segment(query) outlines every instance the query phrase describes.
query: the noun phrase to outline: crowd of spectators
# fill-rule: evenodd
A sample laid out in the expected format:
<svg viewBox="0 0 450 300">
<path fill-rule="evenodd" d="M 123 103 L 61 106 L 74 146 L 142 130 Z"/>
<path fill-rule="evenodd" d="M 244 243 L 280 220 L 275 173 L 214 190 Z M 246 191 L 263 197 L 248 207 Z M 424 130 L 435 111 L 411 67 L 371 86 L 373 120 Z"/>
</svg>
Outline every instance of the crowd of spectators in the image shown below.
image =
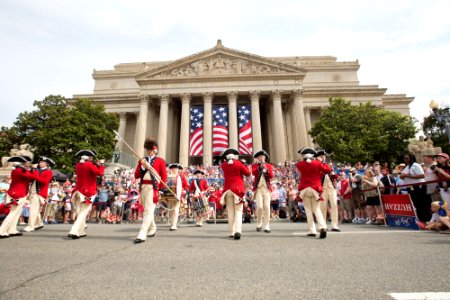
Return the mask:
<svg viewBox="0 0 450 300">
<path fill-rule="evenodd" d="M 422 164 L 416 163 L 413 156 L 405 155 L 404 162 L 392 167 L 388 163 L 381 164 L 377 162 L 363 164 L 359 162 L 353 166 L 348 163 L 334 163 L 332 177 L 337 193 L 339 222 L 359 224 L 384 224 L 384 216 L 378 191 L 384 194 L 392 194 L 409 193 L 416 208 L 419 220 L 423 222 L 425 229 L 444 230 L 448 228 L 444 219 L 449 217 L 439 215 L 439 209 L 432 209 L 431 202 L 442 201 L 441 206 L 450 200 L 449 188 L 450 178 L 449 156 L 443 153 L 435 157 L 425 157 Z M 140 203 L 138 183 L 133 175 L 133 169 L 98 179 L 98 194 L 87 221 L 113 224 L 125 222 L 132 223 L 142 219 L 143 207 Z M 274 165 L 273 188 L 271 206 L 271 219 L 289 219 L 295 222 L 306 221 L 306 216 L 297 188 L 300 177 L 294 161 Z M 71 196 L 76 180 L 76 176 L 64 182 L 53 182 L 50 187 L 47 203 L 42 209 L 44 224 L 71 223 L 76 216 L 71 201 Z M 203 170 L 210 189 L 208 193 L 211 210 L 210 218 L 226 218 L 226 212 L 220 203 L 220 191 L 225 180 L 219 166 L 206 166 L 196 165 L 185 168 L 183 172 L 189 183 L 194 177 L 193 172 L 197 169 Z M 245 197 L 244 222 L 252 222 L 256 217 L 256 204 L 253 200 L 252 183 L 253 178 L 249 177 L 244 180 L 247 190 Z M 0 220 L 9 212 L 3 201 L 11 178 L 7 175 L 0 184 Z M 180 209 L 186 219 L 192 218 L 193 211 L 190 206 L 189 194 Z M 25 225 L 29 208 L 25 205 L 19 223 Z M 162 207 L 155 212 L 160 219 L 165 219 L 167 211 Z M 434 181 L 425 185 L 416 185 L 425 181 Z M 412 186 L 403 185 L 416 184 Z"/>
</svg>

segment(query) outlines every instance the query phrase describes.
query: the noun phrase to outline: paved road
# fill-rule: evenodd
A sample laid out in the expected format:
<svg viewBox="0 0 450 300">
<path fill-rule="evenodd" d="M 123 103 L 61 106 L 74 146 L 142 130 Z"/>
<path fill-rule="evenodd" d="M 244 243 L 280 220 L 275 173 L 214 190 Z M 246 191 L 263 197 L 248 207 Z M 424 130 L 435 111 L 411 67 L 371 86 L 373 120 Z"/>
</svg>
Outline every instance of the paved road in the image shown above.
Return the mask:
<svg viewBox="0 0 450 300">
<path fill-rule="evenodd" d="M 450 292 L 450 246 L 450 235 L 425 232 L 396 230 L 368 225 L 343 224 L 341 233 L 329 233 L 328 239 L 322 240 L 306 237 L 306 223 L 272 223 L 272 234 L 256 232 L 254 224 L 244 224 L 242 240 L 237 241 L 227 238 L 227 224 L 207 225 L 199 229 L 186 224 L 176 232 L 170 232 L 167 225 L 160 225 L 156 237 L 148 239 L 146 243 L 135 245 L 133 241 L 140 225 L 111 225 L 89 224 L 88 237 L 78 240 L 70 240 L 66 237 L 69 225 L 48 225 L 42 230 L 19 237 L 0 240 L 0 252 L 2 263 L 0 282 L 0 299 L 233 299 L 390 299 L 389 292 Z"/>
</svg>

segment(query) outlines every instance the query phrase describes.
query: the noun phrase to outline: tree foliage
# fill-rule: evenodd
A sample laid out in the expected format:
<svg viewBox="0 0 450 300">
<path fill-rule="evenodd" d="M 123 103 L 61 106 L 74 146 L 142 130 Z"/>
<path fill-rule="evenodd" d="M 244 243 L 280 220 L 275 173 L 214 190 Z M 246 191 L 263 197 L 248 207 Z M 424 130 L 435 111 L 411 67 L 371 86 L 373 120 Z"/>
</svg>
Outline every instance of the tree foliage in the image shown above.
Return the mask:
<svg viewBox="0 0 450 300">
<path fill-rule="evenodd" d="M 376 160 L 390 162 L 395 161 L 397 157 L 403 155 L 407 149 L 408 139 L 414 137 L 416 131 L 414 125 L 413 119 L 396 112 L 387 111 L 370 103 L 362 103 L 353 106 L 351 102 L 339 97 L 329 99 L 330 106 L 324 108 L 320 119 L 313 127 L 310 132 L 315 142 L 328 152 L 332 154 L 335 161 L 348 162 L 354 163 L 360 161 L 374 161 Z"/>
<path fill-rule="evenodd" d="M 118 118 L 115 114 L 105 113 L 103 106 L 95 105 L 88 99 L 79 99 L 69 106 L 65 97 L 51 95 L 40 101 L 35 101 L 33 105 L 36 109 L 30 112 L 21 112 L 11 128 L 2 127 L 3 134 L 0 138 L 0 150 L 6 155 L 12 147 L 26 142 L 35 148 L 34 154 L 48 156 L 54 160 L 59 168 L 64 166 L 69 171 L 73 170 L 74 154 L 81 149 L 93 149 L 97 151 L 100 158 L 111 158 L 115 143 L 113 130 L 118 129 Z"/>
<path fill-rule="evenodd" d="M 445 131 L 445 121 L 443 120 L 438 121 L 434 114 L 430 114 L 430 115 L 424 118 L 422 125 L 422 129 L 424 133 L 425 137 L 430 138 L 433 142 L 434 147 L 441 147 L 445 153 L 449 153 L 450 150 L 449 139 Z M 438 109 L 436 113 L 441 114 L 449 114 L 446 112 L 442 109 Z"/>
</svg>

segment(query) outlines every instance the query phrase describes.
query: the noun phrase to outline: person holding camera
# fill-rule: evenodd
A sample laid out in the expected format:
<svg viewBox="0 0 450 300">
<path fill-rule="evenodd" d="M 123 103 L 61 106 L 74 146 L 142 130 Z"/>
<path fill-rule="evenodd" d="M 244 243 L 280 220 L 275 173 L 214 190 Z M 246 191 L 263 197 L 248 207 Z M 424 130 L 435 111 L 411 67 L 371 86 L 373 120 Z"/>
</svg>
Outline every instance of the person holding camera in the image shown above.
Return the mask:
<svg viewBox="0 0 450 300">
<path fill-rule="evenodd" d="M 439 184 L 438 183 L 441 199 L 447 202 L 449 202 L 450 200 L 450 190 L 449 192 L 450 184 L 450 168 L 448 164 L 449 157 L 450 156 L 445 153 L 441 153 L 437 155 L 437 165 L 433 166 L 432 165 L 432 169 L 436 174 L 441 181 Z"/>
</svg>

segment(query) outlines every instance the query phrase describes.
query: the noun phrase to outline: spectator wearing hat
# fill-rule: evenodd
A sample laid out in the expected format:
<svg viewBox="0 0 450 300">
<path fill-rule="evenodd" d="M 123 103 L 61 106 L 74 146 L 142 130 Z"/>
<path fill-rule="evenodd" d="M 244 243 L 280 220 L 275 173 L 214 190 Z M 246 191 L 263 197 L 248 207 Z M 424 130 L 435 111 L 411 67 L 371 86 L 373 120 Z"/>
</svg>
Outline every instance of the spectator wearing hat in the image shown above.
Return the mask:
<svg viewBox="0 0 450 300">
<path fill-rule="evenodd" d="M 256 161 L 252 166 L 252 173 L 254 177 L 253 187 L 254 197 L 256 204 L 257 225 L 256 228 L 257 231 L 261 231 L 264 226 L 264 232 L 269 233 L 271 232 L 270 227 L 270 207 L 272 187 L 271 180 L 274 176 L 272 165 L 265 163 L 269 158 L 268 152 L 262 150 L 255 153 L 254 157 Z"/>
<path fill-rule="evenodd" d="M 300 197 L 303 201 L 304 207 L 306 212 L 309 231 L 307 235 L 315 237 L 317 234 L 316 227 L 314 223 L 314 215 L 317 221 L 320 234 L 319 236 L 321 239 L 326 238 L 326 224 L 320 208 L 319 200 L 321 199 L 321 194 L 323 190 L 321 178 L 324 173 L 328 174 L 331 170 L 328 164 L 324 164 L 320 161 L 313 159 L 317 152 L 310 148 L 303 148 L 297 152 L 303 156 L 303 160 L 298 162 L 296 165 L 301 175 L 301 177 L 298 190 L 299 190 Z"/>
<path fill-rule="evenodd" d="M 417 212 L 418 218 L 420 221 L 425 222 L 429 221 L 431 217 L 430 203 L 428 201 L 426 195 L 426 185 L 421 183 L 425 182 L 425 175 L 421 165 L 417 163 L 415 157 L 412 153 L 404 154 L 405 167 L 400 174 L 400 178 L 403 179 L 405 184 L 409 185 L 408 192 L 410 195 Z"/>
<path fill-rule="evenodd" d="M 221 165 L 221 169 L 223 170 L 225 182 L 224 181 L 223 193 L 221 197 L 221 203 L 226 204 L 228 215 L 228 224 L 229 236 L 238 241 L 241 237 L 243 214 L 243 205 L 245 193 L 244 176 L 250 176 L 251 174 L 249 168 L 244 165 L 238 158 L 239 152 L 235 149 L 230 148 L 223 151 L 221 156 L 224 161 Z"/>
<path fill-rule="evenodd" d="M 444 201 L 449 202 L 450 200 L 450 190 L 449 192 L 450 184 L 450 168 L 448 164 L 449 156 L 445 153 L 441 153 L 436 156 L 437 161 L 437 165 L 436 166 L 433 170 L 437 175 L 440 180 L 442 180 L 439 184 L 439 188 L 441 197 Z"/>
<path fill-rule="evenodd" d="M 75 154 L 80 157 L 80 161 L 76 165 L 76 174 L 77 180 L 72 196 L 72 202 L 77 211 L 77 218 L 72 227 L 68 235 L 69 238 L 76 239 L 86 236 L 85 227 L 86 229 L 86 219 L 97 194 L 97 176 L 103 176 L 105 168 L 104 164 L 104 160 L 100 160 L 96 163 L 93 162 L 93 157 L 97 156 L 97 153 L 93 150 L 81 150 Z"/>
<path fill-rule="evenodd" d="M 55 165 L 55 162 L 51 159 L 44 156 L 40 156 L 38 160 L 38 169 L 33 169 L 32 172 L 35 178 L 31 185 L 29 196 L 29 211 L 28 226 L 24 228 L 24 232 L 31 232 L 43 228 L 43 223 L 40 212 L 40 206 L 45 204 L 48 195 L 49 187 L 51 181 L 53 177 L 53 174 L 49 166 Z"/>
<path fill-rule="evenodd" d="M 147 138 L 144 144 L 144 148 L 146 149 L 146 155 L 144 158 L 140 159 L 134 173 L 135 178 L 140 178 L 141 188 L 141 200 L 144 207 L 143 219 L 141 227 L 137 237 L 134 242 L 137 243 L 141 243 L 146 241 L 147 236 L 154 237 L 157 229 L 154 219 L 154 213 L 156 205 L 159 199 L 159 191 L 162 185 L 161 181 L 165 183 L 167 182 L 167 173 L 164 159 L 157 156 L 158 150 L 158 143 L 153 139 Z M 155 177 L 159 175 L 159 179 Z"/>
<path fill-rule="evenodd" d="M 206 196 L 208 190 L 208 186 L 207 182 L 203 177 L 205 174 L 205 172 L 199 169 L 194 171 L 195 178 L 190 183 L 189 191 L 193 198 L 193 202 L 195 214 L 196 226 L 199 227 L 203 226 L 204 215 L 206 211 L 209 207 L 207 206 L 208 202 Z"/>
<path fill-rule="evenodd" d="M 27 156 L 15 156 L 8 159 L 8 162 L 12 162 L 15 168 L 11 173 L 11 184 L 7 192 L 5 203 L 10 205 L 10 212 L 0 227 L 0 238 L 8 238 L 14 236 L 18 236 L 23 235 L 17 229 L 17 223 L 20 217 L 23 207 L 26 202 L 30 184 L 35 178 L 29 169 L 31 158 Z"/>
<path fill-rule="evenodd" d="M 185 196 L 188 189 L 188 185 L 187 181 L 185 177 L 181 172 L 183 168 L 179 163 L 173 163 L 168 166 L 170 174 L 168 176 L 168 185 L 173 187 L 175 192 L 177 196 L 177 199 L 171 197 L 168 204 L 169 204 L 171 209 L 169 212 L 170 216 L 169 215 L 171 226 L 169 231 L 173 231 L 177 230 L 177 226 L 180 204 L 180 203 Z"/>
</svg>

